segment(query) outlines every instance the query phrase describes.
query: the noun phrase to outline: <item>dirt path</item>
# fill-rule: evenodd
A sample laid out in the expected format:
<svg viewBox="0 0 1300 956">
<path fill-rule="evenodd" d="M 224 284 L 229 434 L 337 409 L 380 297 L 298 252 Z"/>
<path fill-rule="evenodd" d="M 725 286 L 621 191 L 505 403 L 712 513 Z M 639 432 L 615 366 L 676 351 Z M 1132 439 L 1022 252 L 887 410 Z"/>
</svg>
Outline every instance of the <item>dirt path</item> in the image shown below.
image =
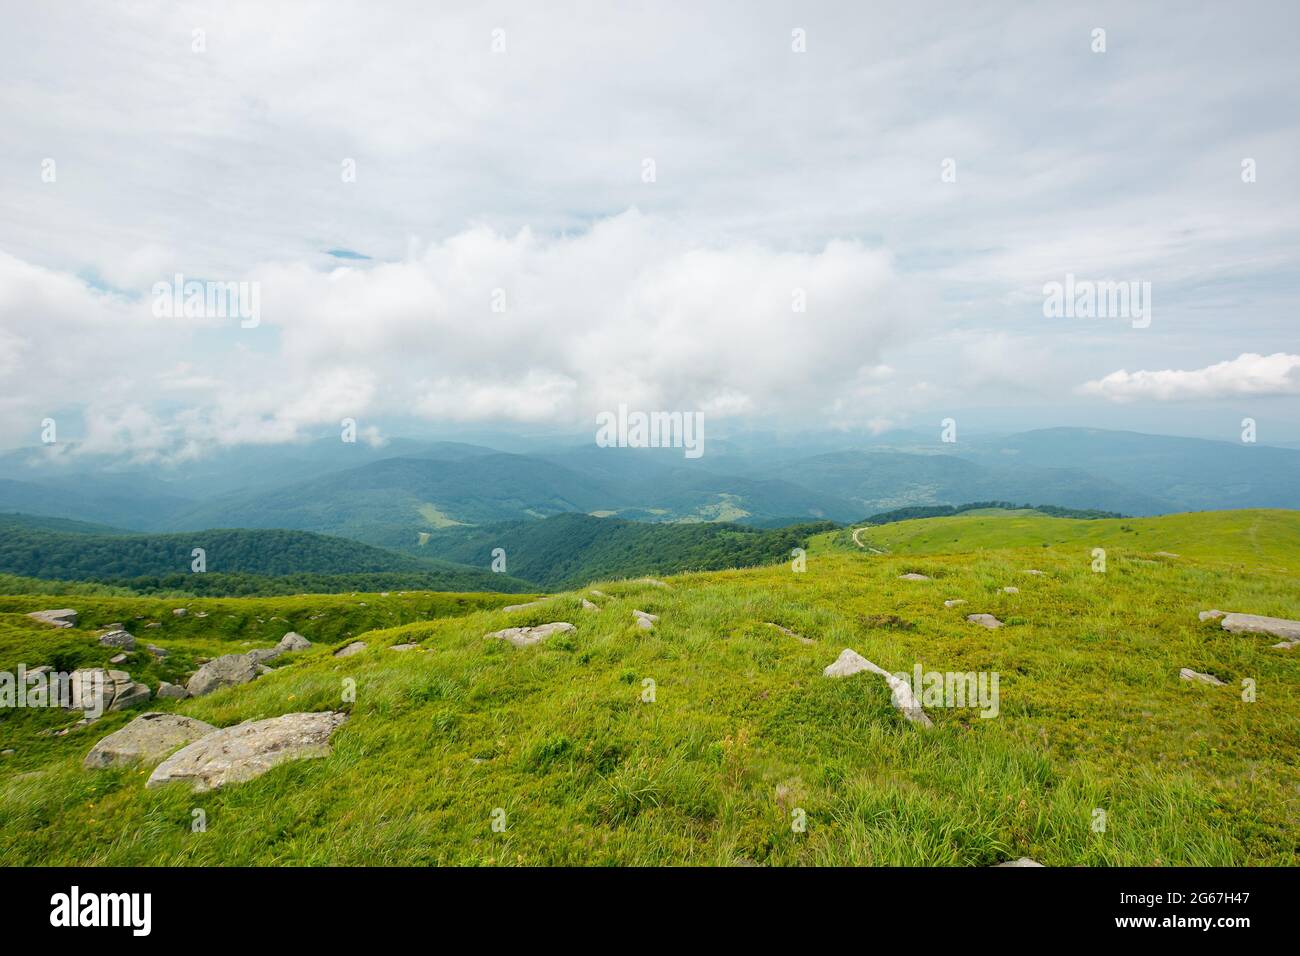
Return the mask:
<svg viewBox="0 0 1300 956">
<path fill-rule="evenodd" d="M 854 529 L 852 533 L 852 539 L 857 546 L 876 554 L 886 554 L 886 552 L 863 543 L 859 538 L 859 534 L 867 529 L 866 527 Z"/>
</svg>

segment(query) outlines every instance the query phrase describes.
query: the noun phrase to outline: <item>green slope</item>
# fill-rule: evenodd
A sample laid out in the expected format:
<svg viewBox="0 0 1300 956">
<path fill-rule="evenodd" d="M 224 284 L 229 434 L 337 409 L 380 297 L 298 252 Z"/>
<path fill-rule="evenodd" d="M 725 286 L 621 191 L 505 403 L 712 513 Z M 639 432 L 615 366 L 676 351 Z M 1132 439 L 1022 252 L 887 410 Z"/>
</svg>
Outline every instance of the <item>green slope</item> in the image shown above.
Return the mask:
<svg viewBox="0 0 1300 956">
<path fill-rule="evenodd" d="M 284 764 L 255 780 L 197 796 L 182 784 L 147 791 L 140 770 L 85 771 L 80 764 L 93 743 L 131 718 L 120 713 L 60 738 L 39 733 L 71 721 L 45 709 L 0 714 L 0 793 L 0 865 L 566 864 L 986 865 L 1026 855 L 1050 866 L 1297 865 L 1300 842 L 1300 658 L 1263 636 L 1231 634 L 1196 615 L 1208 607 L 1300 618 L 1299 558 L 1289 516 L 1250 512 L 1157 519 L 1143 534 L 1142 551 L 1179 551 L 1179 559 L 1151 559 L 1119 547 L 1105 574 L 1093 572 L 1077 537 L 1002 549 L 948 540 L 948 553 L 875 555 L 840 547 L 832 535 L 814 539 L 804 574 L 783 565 L 676 576 L 666 585 L 608 581 L 518 612 L 488 609 L 412 621 L 366 634 L 367 651 L 340 661 L 323 645 L 276 663 L 274 673 L 198 700 L 155 704 L 224 726 L 292 711 L 346 708 L 351 714 L 327 758 Z M 219 624 L 235 602 L 193 602 L 182 633 L 164 603 L 112 597 L 3 599 L 0 666 L 107 659 L 90 629 L 44 630 L 20 612 L 70 604 L 87 614 L 87 623 L 164 619 L 159 641 L 186 659 L 273 640 L 290 625 L 311 639 L 339 643 L 417 596 L 277 599 L 246 605 L 241 624 Z M 999 673 L 998 716 L 984 720 L 972 708 L 926 706 L 935 726 L 923 731 L 901 720 L 882 681 L 866 674 L 831 681 L 821 672 L 847 646 L 887 669 Z M 483 638 L 496 628 L 554 620 L 572 621 L 578 630 L 524 649 Z M 1094 523 L 1015 516 L 1000 527 L 1004 542 L 1022 522 L 1071 534 Z M 991 631 L 965 621 L 972 612 L 995 613 L 1007 626 Z M 1226 687 L 1180 680 L 1182 667 L 1217 675 Z M 632 625 L 633 608 L 661 616 L 653 632 Z M 1243 567 L 1219 560 L 1213 541 L 1225 539 Z M 207 833 L 190 831 L 194 806 L 207 813 Z M 945 520 L 975 533 L 982 515 Z M 805 645 L 766 624 L 775 621 L 813 641 Z M 424 649 L 393 654 L 386 646 L 408 641 Z M 342 700 L 346 677 L 355 682 L 355 701 Z M 153 662 L 124 665 L 155 678 Z M 580 608 L 582 596 L 600 603 L 598 613 Z M 932 580 L 899 580 L 913 570 Z"/>
<path fill-rule="evenodd" d="M 292 593 L 316 589 L 340 590 L 416 588 L 449 590 L 524 591 L 532 586 L 487 571 L 381 549 L 354 541 L 306 532 L 278 529 L 256 530 L 211 530 L 174 534 L 94 534 L 83 530 L 53 531 L 13 522 L 0 530 L 0 572 L 27 577 L 121 583 L 139 590 L 170 590 L 200 593 Z M 192 570 L 194 548 L 205 551 L 206 572 Z"/>
<path fill-rule="evenodd" d="M 1016 548 L 1047 544 L 1060 545 L 1073 544 L 1080 550 L 1077 560 L 1091 561 L 1088 549 L 1099 547 L 1149 555 L 1160 550 L 1213 563 L 1264 564 L 1300 570 L 1295 563 L 1300 554 L 1300 512 L 1275 509 L 1256 509 L 1226 512 L 1200 512 L 1145 518 L 1083 520 L 1049 517 L 1030 511 L 1001 511 L 971 512 L 948 518 L 918 519 L 871 527 L 859 533 L 859 541 L 896 554 L 937 554 L 985 549 Z M 836 534 L 835 541 L 841 546 L 852 548 L 852 531 Z"/>
<path fill-rule="evenodd" d="M 764 530 L 723 523 L 649 524 L 567 513 L 538 521 L 504 523 L 483 528 L 456 528 L 430 533 L 425 544 L 412 550 L 470 566 L 489 568 L 494 548 L 504 549 L 510 574 L 546 588 L 571 587 L 594 579 L 742 567 L 788 560 L 794 547 L 805 545 L 810 534 L 830 528 L 827 523 Z"/>
</svg>

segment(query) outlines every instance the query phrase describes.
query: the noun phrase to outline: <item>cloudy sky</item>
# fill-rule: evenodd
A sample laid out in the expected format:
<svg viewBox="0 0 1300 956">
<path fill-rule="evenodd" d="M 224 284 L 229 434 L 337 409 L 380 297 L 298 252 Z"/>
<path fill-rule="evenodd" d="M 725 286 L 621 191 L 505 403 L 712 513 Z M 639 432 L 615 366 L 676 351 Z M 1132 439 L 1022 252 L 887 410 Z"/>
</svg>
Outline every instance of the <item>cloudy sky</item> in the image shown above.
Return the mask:
<svg viewBox="0 0 1300 956">
<path fill-rule="evenodd" d="M 604 408 L 703 410 L 714 422 L 820 428 L 936 427 L 943 416 L 979 429 L 1079 424 L 1237 438 L 1243 415 L 1258 419 L 1260 440 L 1300 440 L 1300 179 L 1300 68 L 1293 48 L 1300 21 L 1296 3 L 1005 3 L 264 4 L 256 3 L 6 4 L 0 66 L 0 446 L 36 444 L 46 417 L 92 448 L 167 455 L 238 443 L 294 440 L 355 418 L 368 435 L 469 426 L 582 427 Z M 1151 283 L 1150 320 L 1044 316 L 1044 284 L 1076 279 Z M 180 274 L 191 281 L 256 283 L 260 317 L 158 315 L 156 287 Z"/>
</svg>

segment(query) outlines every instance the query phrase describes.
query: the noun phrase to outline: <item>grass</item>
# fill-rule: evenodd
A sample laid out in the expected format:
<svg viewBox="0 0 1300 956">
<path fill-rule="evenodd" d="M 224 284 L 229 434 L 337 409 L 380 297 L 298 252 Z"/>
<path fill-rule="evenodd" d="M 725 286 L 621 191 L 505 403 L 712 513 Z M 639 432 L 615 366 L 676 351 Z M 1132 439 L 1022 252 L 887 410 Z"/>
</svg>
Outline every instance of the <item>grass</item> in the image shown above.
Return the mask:
<svg viewBox="0 0 1300 956">
<path fill-rule="evenodd" d="M 1291 512 L 1238 512 L 1099 523 L 1016 515 L 929 519 L 870 530 L 868 541 L 888 532 L 888 555 L 863 553 L 839 532 L 813 539 L 804 574 L 787 565 L 676 576 L 665 589 L 633 581 L 600 583 L 599 614 L 580 610 L 584 589 L 556 596 L 544 606 L 508 614 L 498 608 L 520 596 L 376 595 L 189 601 L 190 616 L 174 620 L 166 602 L 124 597 L 0 598 L 0 666 L 105 660 L 88 627 L 116 621 L 174 652 L 165 664 L 124 665 L 150 682 L 198 657 L 273 642 L 291 627 L 321 645 L 276 662 L 274 674 L 197 700 L 151 703 L 223 726 L 291 711 L 347 708 L 351 714 L 328 758 L 282 765 L 257 780 L 199 796 L 180 785 L 145 791 L 146 770 L 83 771 L 80 763 L 94 742 L 131 719 L 120 713 L 64 737 L 38 736 L 39 729 L 71 723 L 66 714 L 32 710 L 0 713 L 0 745 L 18 751 L 0 759 L 0 862 L 6 865 L 549 864 L 986 865 L 1025 855 L 1048 865 L 1294 865 L 1300 861 L 1299 662 L 1267 637 L 1230 635 L 1196 614 L 1210 607 L 1300 618 L 1296 573 L 1300 516 Z M 883 681 L 864 675 L 828 681 L 820 671 L 848 646 L 889 670 L 996 671 L 1000 676 L 1000 716 L 982 720 L 974 709 L 928 707 L 935 729 L 920 732 L 896 714 Z M 524 650 L 482 637 L 499 627 L 570 620 L 579 630 Z M 21 612 L 59 605 L 81 610 L 86 629 L 44 630 Z M 330 646 L 362 635 L 371 647 L 353 658 L 333 659 Z M 1181 666 L 1215 674 L 1230 686 L 1214 687 L 1179 680 Z M 1008 623 L 994 632 L 967 623 L 964 615 L 985 610 Z M 633 608 L 661 615 L 652 633 L 633 627 Z M 1091 571 L 1091 546 L 1108 548 L 1106 573 Z M 816 640 L 809 647 L 764 624 L 770 620 Z M 194 810 L 206 814 L 206 833 L 191 832 Z M 393 653 L 385 646 L 411 641 L 424 651 Z M 1242 700 L 1241 680 L 1254 681 L 1255 702 Z M 163 622 L 157 629 L 132 628 L 135 617 Z M 346 678 L 355 681 L 355 702 L 342 701 Z M 931 581 L 899 581 L 908 570 L 931 575 Z M 1107 814 L 1104 833 L 1091 829 L 1098 808 Z"/>
</svg>

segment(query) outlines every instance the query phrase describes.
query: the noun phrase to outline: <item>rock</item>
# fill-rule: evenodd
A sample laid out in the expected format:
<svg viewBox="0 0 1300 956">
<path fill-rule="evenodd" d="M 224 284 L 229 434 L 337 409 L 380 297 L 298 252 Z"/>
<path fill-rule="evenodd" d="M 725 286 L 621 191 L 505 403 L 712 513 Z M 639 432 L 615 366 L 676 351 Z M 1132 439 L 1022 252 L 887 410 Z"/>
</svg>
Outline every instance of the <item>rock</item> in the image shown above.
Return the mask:
<svg viewBox="0 0 1300 956">
<path fill-rule="evenodd" d="M 334 657 L 339 658 L 344 658 L 352 656 L 365 650 L 367 646 L 366 642 L 360 641 L 354 641 L 344 647 L 334 652 Z"/>
<path fill-rule="evenodd" d="M 891 690 L 892 703 L 907 720 L 924 728 L 931 728 L 934 724 L 916 700 L 908 682 L 888 672 L 869 661 L 853 650 L 846 648 L 834 662 L 823 670 L 824 677 L 846 677 L 864 671 L 883 677 Z"/>
<path fill-rule="evenodd" d="M 581 600 L 581 606 L 584 611 L 595 612 L 600 612 L 600 607 L 594 603 L 584 598 Z"/>
<path fill-rule="evenodd" d="M 967 615 L 968 621 L 990 629 L 994 629 L 1002 627 L 1003 623 L 994 616 L 986 613 Z"/>
<path fill-rule="evenodd" d="M 171 752 L 205 735 L 217 731 L 213 725 L 181 715 L 150 712 L 139 716 L 125 727 L 101 739 L 88 753 L 83 764 L 86 769 L 99 769 L 130 763 L 155 763 Z"/>
<path fill-rule="evenodd" d="M 649 630 L 653 629 L 654 624 L 658 622 L 659 616 L 638 610 L 633 610 L 634 621 L 637 627 L 644 630 Z"/>
<path fill-rule="evenodd" d="M 968 602 L 963 599 L 952 599 L 943 601 L 946 608 L 950 608 L 966 604 Z"/>
<path fill-rule="evenodd" d="M 1225 683 L 1212 675 L 1194 671 L 1189 668 L 1182 668 L 1179 673 L 1182 680 L 1194 681 L 1198 681 L 1215 686 L 1227 686 Z"/>
<path fill-rule="evenodd" d="M 204 611 L 196 612 L 196 618 L 205 618 L 208 616 L 208 612 Z"/>
<path fill-rule="evenodd" d="M 170 652 L 166 649 L 150 644 L 145 647 L 151 655 L 159 659 L 169 656 Z"/>
<path fill-rule="evenodd" d="M 1221 619 L 1220 624 L 1223 629 L 1233 633 L 1248 633 L 1265 634 L 1281 638 L 1288 641 L 1300 640 L 1300 621 L 1237 613 L 1228 613 Z"/>
<path fill-rule="evenodd" d="M 110 658 L 109 663 L 118 664 L 125 662 L 128 658 L 129 655 L 125 653 L 121 653 Z"/>
<path fill-rule="evenodd" d="M 404 644 L 393 645 L 389 647 L 389 650 L 396 651 L 408 651 L 418 649 L 419 645 L 416 643 L 402 643 Z"/>
<path fill-rule="evenodd" d="M 1225 612 L 1215 609 L 1211 610 L 1200 612 L 1198 616 L 1201 621 L 1222 619 L 1225 615 Z"/>
<path fill-rule="evenodd" d="M 269 648 L 257 648 L 247 652 L 247 656 L 252 657 L 257 663 L 261 664 L 276 659 L 284 652 L 278 647 L 273 647 Z"/>
<path fill-rule="evenodd" d="M 149 788 L 180 781 L 192 783 L 195 791 L 200 792 L 254 779 L 283 762 L 327 756 L 330 751 L 330 736 L 348 717 L 343 713 L 322 712 L 318 713 L 293 713 L 274 718 L 245 723 L 215 731 L 200 738 L 166 759 L 153 772 L 146 783 Z"/>
<path fill-rule="evenodd" d="M 33 619 L 52 626 L 62 628 L 68 628 L 75 627 L 78 619 L 78 613 L 72 609 L 67 608 L 30 612 L 27 616 Z"/>
<path fill-rule="evenodd" d="M 263 664 L 257 664 L 257 676 L 263 676 L 272 673 L 273 671 L 270 667 Z"/>
<path fill-rule="evenodd" d="M 0 751 L 0 756 L 12 756 L 16 754 L 16 750 L 11 748 L 7 748 Z"/>
<path fill-rule="evenodd" d="M 602 598 L 606 598 L 609 596 L 601 590 L 593 589 L 589 592 L 594 596 Z"/>
<path fill-rule="evenodd" d="M 135 637 L 125 630 L 112 630 L 100 636 L 98 641 L 100 646 L 111 647 L 117 647 L 129 651 L 134 649 L 135 645 Z"/>
<path fill-rule="evenodd" d="M 1037 569 L 1028 569 L 1023 572 L 1026 574 L 1040 576 L 1045 575 L 1045 572 Z"/>
<path fill-rule="evenodd" d="M 145 625 L 146 629 L 151 628 L 156 628 L 161 627 L 161 622 L 150 622 Z"/>
<path fill-rule="evenodd" d="M 172 611 L 173 615 L 178 617 L 182 617 L 187 616 L 188 612 L 186 608 L 177 608 Z"/>
<path fill-rule="evenodd" d="M 899 580 L 920 581 L 927 581 L 932 579 L 929 576 L 914 572 L 910 572 L 899 576 Z"/>
<path fill-rule="evenodd" d="M 503 612 L 509 613 L 536 608 L 548 602 L 549 598 L 534 601 L 522 604 L 514 605 L 510 605 L 502 608 Z"/>
<path fill-rule="evenodd" d="M 184 687 L 164 681 L 163 680 L 160 684 L 156 693 L 158 698 L 185 699 L 190 696 L 188 692 Z"/>
<path fill-rule="evenodd" d="M 498 639 L 505 640 L 514 646 L 521 648 L 535 644 L 557 633 L 567 633 L 576 631 L 576 626 L 566 622 L 555 622 L 531 627 L 518 627 L 505 629 L 485 635 L 485 639 Z"/>
<path fill-rule="evenodd" d="M 795 639 L 801 643 L 807 645 L 811 645 L 816 644 L 814 640 L 804 637 L 789 629 L 773 622 L 763 622 L 768 626 L 772 627 L 780 631 L 787 636 Z"/>
<path fill-rule="evenodd" d="M 1009 861 L 993 865 L 997 867 L 1043 867 L 1043 865 L 1027 857 L 1022 857 L 1013 861 Z"/>
<path fill-rule="evenodd" d="M 1153 554 L 1158 557 L 1175 558 L 1181 557 L 1179 554 L 1166 551 L 1158 551 Z"/>
<path fill-rule="evenodd" d="M 1287 641 L 1280 642 L 1270 646 L 1274 649 L 1283 649 L 1285 650 L 1290 649 L 1300 644 L 1300 640 L 1293 640 Z"/>
<path fill-rule="evenodd" d="M 87 668 L 73 671 L 69 676 L 69 709 L 78 709 L 88 713 L 98 710 L 102 712 L 122 710 L 147 701 L 152 694 L 146 685 L 133 681 L 127 672 L 100 668 Z"/>
<path fill-rule="evenodd" d="M 1002 588 L 1003 592 L 1009 594 L 1018 594 L 1020 590 L 1016 587 L 1012 586 L 1009 586 Z"/>
<path fill-rule="evenodd" d="M 250 654 L 231 654 L 218 657 L 202 665 L 196 673 L 189 679 L 186 688 L 190 696 L 199 697 L 226 687 L 237 686 L 254 680 L 258 675 L 257 667 L 259 662 Z"/>
<path fill-rule="evenodd" d="M 313 643 L 295 632 L 292 631 L 285 634 L 276 646 L 285 652 L 294 652 L 309 649 Z"/>
</svg>

